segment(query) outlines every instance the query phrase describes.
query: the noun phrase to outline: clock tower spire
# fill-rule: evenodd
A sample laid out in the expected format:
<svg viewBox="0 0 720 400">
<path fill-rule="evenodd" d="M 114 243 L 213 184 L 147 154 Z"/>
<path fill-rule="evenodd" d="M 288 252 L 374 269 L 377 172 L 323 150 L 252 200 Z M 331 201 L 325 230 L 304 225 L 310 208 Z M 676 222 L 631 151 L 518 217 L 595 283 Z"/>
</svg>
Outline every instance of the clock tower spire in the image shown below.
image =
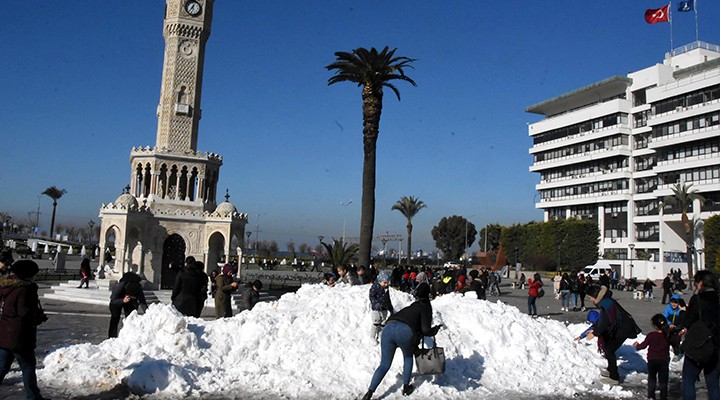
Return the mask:
<svg viewBox="0 0 720 400">
<path fill-rule="evenodd" d="M 212 17 L 213 0 L 167 0 L 165 12 L 163 36 L 166 44 L 165 48 L 160 99 L 157 111 L 158 123 L 156 146 L 158 150 L 181 154 L 197 151 L 198 127 L 202 112 L 200 107 L 205 50 L 206 42 L 209 37 Z"/>
</svg>

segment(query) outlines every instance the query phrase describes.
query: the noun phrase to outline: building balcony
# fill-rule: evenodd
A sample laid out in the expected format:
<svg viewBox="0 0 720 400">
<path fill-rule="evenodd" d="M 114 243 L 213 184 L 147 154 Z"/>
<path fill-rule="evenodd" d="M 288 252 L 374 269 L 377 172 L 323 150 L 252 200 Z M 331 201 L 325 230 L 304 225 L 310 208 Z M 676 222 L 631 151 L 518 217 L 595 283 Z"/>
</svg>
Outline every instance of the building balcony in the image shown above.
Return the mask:
<svg viewBox="0 0 720 400">
<path fill-rule="evenodd" d="M 688 142 L 712 138 L 717 136 L 720 132 L 720 125 L 715 125 L 713 126 L 708 126 L 703 128 L 690 130 L 660 137 L 650 139 L 649 148 L 654 149 L 665 147 Z"/>
<path fill-rule="evenodd" d="M 653 169 L 654 174 L 671 171 L 689 169 L 718 164 L 720 163 L 720 153 L 713 153 L 701 155 L 668 160 L 660 161 Z"/>
<path fill-rule="evenodd" d="M 621 145 L 612 148 L 608 148 L 573 154 L 553 159 L 536 162 L 528 168 L 530 172 L 537 172 L 543 170 L 587 162 L 594 160 L 618 156 L 630 157 L 631 153 L 628 145 Z"/>
<path fill-rule="evenodd" d="M 614 125 L 608 127 L 593 129 L 590 131 L 582 132 L 575 134 L 541 143 L 533 146 L 529 151 L 530 155 L 536 153 L 578 144 L 597 140 L 606 137 L 621 134 L 630 135 L 631 131 L 629 127 L 625 125 Z"/>
<path fill-rule="evenodd" d="M 589 204 L 601 202 L 623 201 L 627 201 L 631 198 L 630 189 L 626 189 L 622 190 L 610 190 L 598 192 L 560 196 L 549 198 L 542 198 L 539 203 L 536 203 L 536 208 L 542 208 L 559 207 L 583 204 Z"/>
</svg>

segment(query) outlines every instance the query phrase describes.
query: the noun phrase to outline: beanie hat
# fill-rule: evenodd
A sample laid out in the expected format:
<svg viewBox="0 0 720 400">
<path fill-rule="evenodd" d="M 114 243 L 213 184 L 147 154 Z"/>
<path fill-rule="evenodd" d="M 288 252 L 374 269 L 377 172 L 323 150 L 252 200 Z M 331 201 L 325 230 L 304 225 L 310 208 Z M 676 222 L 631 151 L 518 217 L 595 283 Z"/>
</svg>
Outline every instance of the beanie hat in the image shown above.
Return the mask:
<svg viewBox="0 0 720 400">
<path fill-rule="evenodd" d="M 37 264 L 33 260 L 24 260 L 16 261 L 11 267 L 11 271 L 16 275 L 22 279 L 26 279 L 31 278 L 39 272 L 39 268 Z"/>
<path fill-rule="evenodd" d="M 421 284 L 416 288 L 415 295 L 418 299 L 429 299 L 430 292 L 430 288 L 428 284 L 424 283 L 422 284 Z"/>
<path fill-rule="evenodd" d="M 590 310 L 587 315 L 587 321 L 594 324 L 595 323 L 600 319 L 600 313 L 596 310 Z"/>
<path fill-rule="evenodd" d="M 233 268 L 232 267 L 230 264 L 225 264 L 222 269 L 222 274 L 227 275 L 231 273 L 232 273 Z"/>
<path fill-rule="evenodd" d="M 252 284 L 252 286 L 256 288 L 258 291 L 262 290 L 263 285 L 261 281 L 259 280 L 255 280 Z"/>
<path fill-rule="evenodd" d="M 380 271 L 377 278 L 378 282 L 389 281 L 390 279 L 390 273 L 387 271 Z"/>
<path fill-rule="evenodd" d="M 424 282 L 427 278 L 426 279 L 426 274 L 423 272 L 419 272 L 416 276 L 415 280 L 417 281 L 415 282 Z"/>
</svg>

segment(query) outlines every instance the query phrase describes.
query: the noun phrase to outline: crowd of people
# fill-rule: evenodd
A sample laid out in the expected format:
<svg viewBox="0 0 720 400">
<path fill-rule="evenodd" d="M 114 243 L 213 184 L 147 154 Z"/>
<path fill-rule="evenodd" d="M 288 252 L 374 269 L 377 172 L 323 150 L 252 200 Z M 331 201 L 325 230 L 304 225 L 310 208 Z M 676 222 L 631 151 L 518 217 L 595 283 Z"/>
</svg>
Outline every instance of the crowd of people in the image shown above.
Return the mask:
<svg viewBox="0 0 720 400">
<path fill-rule="evenodd" d="M 373 336 L 380 346 L 381 360 L 373 375 L 363 400 L 370 400 L 390 367 L 396 349 L 401 348 L 403 360 L 403 377 L 402 394 L 409 395 L 414 391 L 411 379 L 415 351 L 423 337 L 434 337 L 441 325 L 432 326 L 432 298 L 450 293 L 472 294 L 479 299 L 486 299 L 487 294 L 500 296 L 500 274 L 489 269 L 410 267 L 396 267 L 389 271 L 378 271 L 373 267 L 357 269 L 349 266 L 340 266 L 325 276 L 323 282 L 329 285 L 368 285 L 368 299 L 370 304 Z M 681 377 L 683 399 L 695 399 L 697 382 L 703 374 L 710 399 L 720 399 L 720 284 L 714 272 L 702 270 L 694 275 L 695 291 L 686 304 L 674 273 L 667 274 L 672 287 L 663 282 L 663 311 L 652 316 L 652 331 L 648 332 L 643 340 L 632 343 L 637 350 L 647 349 L 647 398 L 654 399 L 658 390 L 662 399 L 668 399 L 669 364 L 672 352 L 678 360 L 683 357 Z M 16 359 L 19 363 L 27 398 L 43 399 L 37 384 L 35 351 L 38 325 L 47 319 L 40 304 L 37 285 L 33 280 L 39 269 L 33 260 L 13 261 L 11 253 L 3 252 L 0 256 L 0 384 Z M 589 300 L 587 319 L 591 326 L 577 338 L 598 339 L 598 348 L 607 360 L 607 368 L 601 372 L 605 383 L 618 384 L 620 379 L 617 363 L 617 351 L 626 340 L 636 338 L 641 332 L 632 316 L 613 297 L 613 287 L 622 290 L 608 273 L 595 282 L 580 274 L 561 273 L 551 280 L 562 310 L 586 310 L 584 298 Z M 244 287 L 233 278 L 234 267 L 228 263 L 219 271 L 211 271 L 212 281 L 204 271 L 204 265 L 189 256 L 176 277 L 171 299 L 173 306 L 184 315 L 200 317 L 209 289 L 214 298 L 217 319 L 232 316 L 231 298 L 234 292 L 242 291 L 243 309 L 251 309 L 259 300 L 262 283 L 257 280 Z M 121 314 L 136 311 L 141 314 L 147 307 L 140 276 L 132 272 L 126 272 L 112 291 L 110 305 L 111 317 L 108 337 L 116 337 Z M 528 314 L 537 316 L 536 300 L 544 294 L 542 278 L 538 273 L 526 281 L 523 274 L 519 284 L 528 286 Z M 401 310 L 394 309 L 390 295 L 390 287 L 413 294 L 416 301 Z"/>
</svg>

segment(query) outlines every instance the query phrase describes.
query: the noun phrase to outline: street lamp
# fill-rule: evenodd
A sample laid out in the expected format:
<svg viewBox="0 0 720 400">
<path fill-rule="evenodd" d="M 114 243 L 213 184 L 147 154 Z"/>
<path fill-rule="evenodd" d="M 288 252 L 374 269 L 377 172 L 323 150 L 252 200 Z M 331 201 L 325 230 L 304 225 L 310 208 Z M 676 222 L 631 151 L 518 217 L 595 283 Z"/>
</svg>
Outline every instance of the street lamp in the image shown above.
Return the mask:
<svg viewBox="0 0 720 400">
<path fill-rule="evenodd" d="M 702 257 L 704 250 L 702 249 L 697 249 L 698 255 L 698 266 L 697 270 L 704 269 L 705 269 L 702 262 Z"/>
<path fill-rule="evenodd" d="M 383 267 L 386 267 L 386 243 L 388 242 L 388 238 L 387 237 L 383 237 L 382 236 L 381 241 L 383 245 Z"/>
<path fill-rule="evenodd" d="M 249 231 L 245 233 L 247 237 L 247 247 L 246 245 L 247 251 L 246 259 L 247 261 L 247 266 L 249 269 L 249 259 L 250 241 L 250 236 L 252 235 L 252 231 Z"/>
<path fill-rule="evenodd" d="M 96 223 L 92 220 L 91 219 L 88 223 L 90 231 L 90 243 L 92 244 L 94 239 L 93 228 L 95 224 Z"/>
<path fill-rule="evenodd" d="M 629 279 L 632 279 L 633 277 L 632 270 L 633 266 L 632 261 L 633 263 L 633 251 L 635 247 L 635 244 L 631 243 L 629 244 L 628 244 L 630 256 L 630 265 L 629 263 L 630 270 L 630 274 Z"/>
<path fill-rule="evenodd" d="M 347 202 L 340 202 L 340 206 L 343 207 L 343 233 L 342 237 L 343 243 L 345 243 L 346 233 L 346 217 L 345 208 L 351 204 L 352 204 L 352 199 L 351 199 Z"/>
</svg>

